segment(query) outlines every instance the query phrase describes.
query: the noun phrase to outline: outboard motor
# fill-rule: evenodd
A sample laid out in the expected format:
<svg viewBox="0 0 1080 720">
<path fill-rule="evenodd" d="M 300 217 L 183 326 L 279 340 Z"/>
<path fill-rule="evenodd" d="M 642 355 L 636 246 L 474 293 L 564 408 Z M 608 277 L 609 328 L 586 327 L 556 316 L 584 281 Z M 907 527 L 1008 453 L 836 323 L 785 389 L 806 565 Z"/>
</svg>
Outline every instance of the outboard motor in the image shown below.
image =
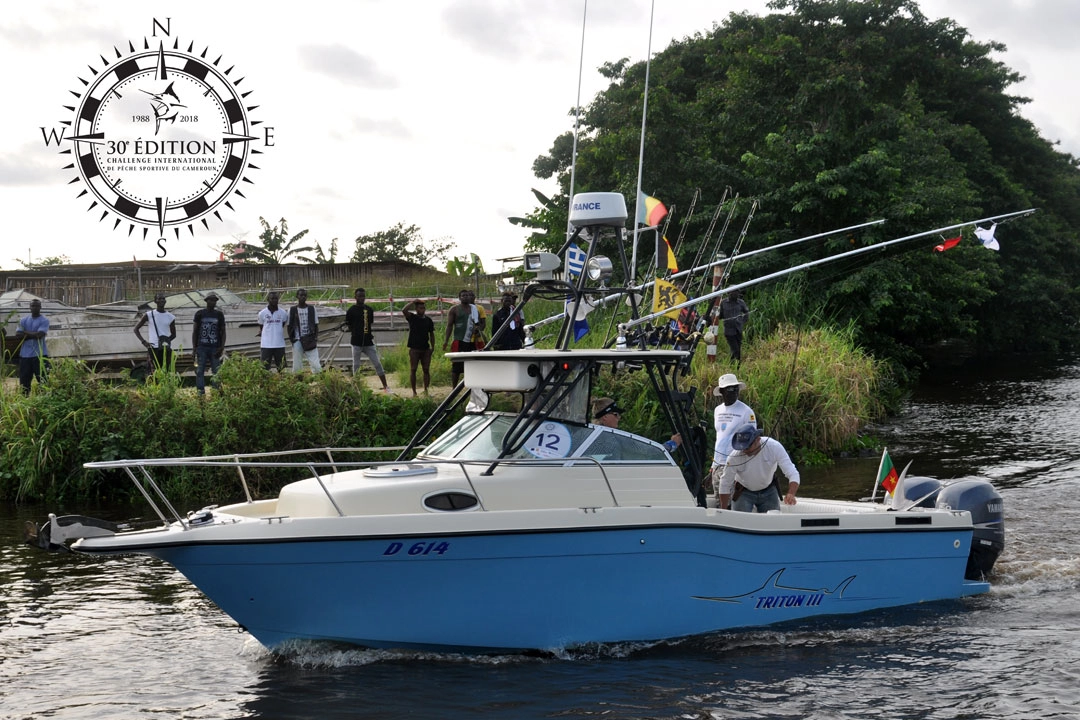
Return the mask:
<svg viewBox="0 0 1080 720">
<path fill-rule="evenodd" d="M 903 487 L 905 499 L 909 502 L 914 503 L 912 507 L 934 508 L 936 505 L 940 490 L 944 483 L 940 480 L 934 478 L 919 476 L 906 476 Z"/>
<path fill-rule="evenodd" d="M 945 486 L 938 494 L 937 508 L 967 511 L 971 512 L 974 530 L 965 576 L 968 580 L 984 580 L 1004 548 L 1005 542 L 1004 519 L 1004 505 L 1002 497 L 988 481 L 975 479 L 956 482 Z"/>
</svg>

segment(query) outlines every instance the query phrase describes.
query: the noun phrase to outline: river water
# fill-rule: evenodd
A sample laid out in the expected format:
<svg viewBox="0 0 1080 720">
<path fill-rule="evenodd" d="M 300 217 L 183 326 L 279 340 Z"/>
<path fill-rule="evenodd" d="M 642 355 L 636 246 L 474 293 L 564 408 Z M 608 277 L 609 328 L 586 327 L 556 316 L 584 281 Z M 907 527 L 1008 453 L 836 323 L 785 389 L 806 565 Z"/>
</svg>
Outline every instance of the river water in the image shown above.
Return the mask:
<svg viewBox="0 0 1080 720">
<path fill-rule="evenodd" d="M 925 381 L 899 417 L 873 430 L 885 440 L 898 469 L 913 459 L 911 474 L 992 479 L 1006 501 L 1007 545 L 991 579 L 993 591 L 977 598 L 769 629 L 727 633 L 658 645 L 591 648 L 556 657 L 482 657 L 377 651 L 312 645 L 282 657 L 270 655 L 170 567 L 146 558 L 99 559 L 37 552 L 17 542 L 25 519 L 42 520 L 46 508 L 0 506 L 0 718 L 594 718 L 736 719 L 745 718 L 1080 718 L 1080 552 L 1071 531 L 1080 526 L 1080 362 L 1025 362 L 1012 365 L 957 371 Z M 802 495 L 852 497 L 868 494 L 878 459 L 864 458 L 804 472 Z M 116 508 L 61 508 L 66 512 L 116 516 Z"/>
</svg>

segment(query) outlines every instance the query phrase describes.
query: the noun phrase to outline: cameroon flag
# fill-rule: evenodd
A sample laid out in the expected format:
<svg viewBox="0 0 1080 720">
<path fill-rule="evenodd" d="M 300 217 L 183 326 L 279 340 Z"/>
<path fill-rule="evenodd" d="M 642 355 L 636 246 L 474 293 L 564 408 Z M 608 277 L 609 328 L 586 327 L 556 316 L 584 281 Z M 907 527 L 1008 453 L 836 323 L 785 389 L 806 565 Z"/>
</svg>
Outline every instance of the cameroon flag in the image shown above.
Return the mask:
<svg viewBox="0 0 1080 720">
<path fill-rule="evenodd" d="M 897 472 L 886 449 L 885 449 L 880 463 L 877 481 L 890 495 L 894 490 L 897 484 L 899 477 Z"/>
</svg>

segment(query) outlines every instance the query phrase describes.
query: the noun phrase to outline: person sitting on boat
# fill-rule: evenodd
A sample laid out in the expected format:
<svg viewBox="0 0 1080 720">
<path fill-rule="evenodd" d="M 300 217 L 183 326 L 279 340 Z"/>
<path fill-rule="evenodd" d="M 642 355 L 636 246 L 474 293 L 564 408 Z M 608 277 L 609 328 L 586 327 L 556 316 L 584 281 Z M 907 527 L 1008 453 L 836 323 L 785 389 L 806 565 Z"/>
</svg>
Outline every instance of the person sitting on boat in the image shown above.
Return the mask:
<svg viewBox="0 0 1080 720">
<path fill-rule="evenodd" d="M 745 424 L 736 431 L 732 438 L 733 451 L 722 472 L 718 490 L 718 507 L 731 510 L 762 513 L 780 509 L 779 497 L 774 478 L 778 466 L 788 480 L 788 489 L 783 502 L 788 505 L 796 505 L 796 495 L 800 482 L 800 475 L 785 449 L 777 440 L 761 435 L 755 424 Z"/>
<path fill-rule="evenodd" d="M 615 400 L 609 397 L 602 397 L 593 401 L 592 408 L 593 424 L 617 429 L 623 411 L 617 404 Z M 682 443 L 681 435 L 677 433 L 664 443 L 664 447 L 670 452 L 674 452 Z"/>
<path fill-rule="evenodd" d="M 712 394 L 722 398 L 722 402 L 714 409 L 714 426 L 716 437 L 711 472 L 714 488 L 719 486 L 719 477 L 732 451 L 731 439 L 735 432 L 747 424 L 756 424 L 755 411 L 739 399 L 741 389 L 745 389 L 746 383 L 739 381 L 735 374 L 728 373 L 721 376 L 718 381 L 718 385 Z"/>
<path fill-rule="evenodd" d="M 592 418 L 594 424 L 606 427 L 617 428 L 623 411 L 617 404 L 615 400 L 609 397 L 602 397 L 592 401 Z"/>
</svg>

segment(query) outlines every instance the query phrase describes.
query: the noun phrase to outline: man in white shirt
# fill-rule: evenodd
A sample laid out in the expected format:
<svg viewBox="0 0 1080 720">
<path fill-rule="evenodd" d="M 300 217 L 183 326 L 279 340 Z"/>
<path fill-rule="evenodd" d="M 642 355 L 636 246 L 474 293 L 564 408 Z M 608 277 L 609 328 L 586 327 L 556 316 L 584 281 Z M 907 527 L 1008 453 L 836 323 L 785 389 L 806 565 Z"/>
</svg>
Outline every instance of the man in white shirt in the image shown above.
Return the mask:
<svg viewBox="0 0 1080 720">
<path fill-rule="evenodd" d="M 267 370 L 274 366 L 280 374 L 282 370 L 285 356 L 285 328 L 289 319 L 289 313 L 278 306 L 279 298 L 279 292 L 270 292 L 267 297 L 267 307 L 260 310 L 257 320 L 260 327 L 257 334 L 260 338 L 260 358 Z"/>
<path fill-rule="evenodd" d="M 757 511 L 761 513 L 780 509 L 779 497 L 773 483 L 774 473 L 778 467 L 788 479 L 788 490 L 783 503 L 790 505 L 796 504 L 796 495 L 800 482 L 800 476 L 786 451 L 778 441 L 761 435 L 756 425 L 747 424 L 738 429 L 732 437 L 733 450 L 722 472 L 718 489 L 718 507 L 745 512 Z"/>
<path fill-rule="evenodd" d="M 711 466 L 714 487 L 718 486 L 719 475 L 732 452 L 731 437 L 742 425 L 757 423 L 754 411 L 739 399 L 740 391 L 746 387 L 745 383 L 739 381 L 735 375 L 730 373 L 720 376 L 714 395 L 721 397 L 723 401 L 714 409 L 714 425 L 716 436 L 713 461 Z"/>
<path fill-rule="evenodd" d="M 166 299 L 164 293 L 158 292 L 155 296 L 156 309 L 150 309 L 141 317 L 134 328 L 134 332 L 148 352 L 151 371 L 161 368 L 173 368 L 171 342 L 176 338 L 175 315 L 165 309 Z M 140 329 L 144 326 L 148 327 L 148 339 L 143 337 Z"/>
</svg>

